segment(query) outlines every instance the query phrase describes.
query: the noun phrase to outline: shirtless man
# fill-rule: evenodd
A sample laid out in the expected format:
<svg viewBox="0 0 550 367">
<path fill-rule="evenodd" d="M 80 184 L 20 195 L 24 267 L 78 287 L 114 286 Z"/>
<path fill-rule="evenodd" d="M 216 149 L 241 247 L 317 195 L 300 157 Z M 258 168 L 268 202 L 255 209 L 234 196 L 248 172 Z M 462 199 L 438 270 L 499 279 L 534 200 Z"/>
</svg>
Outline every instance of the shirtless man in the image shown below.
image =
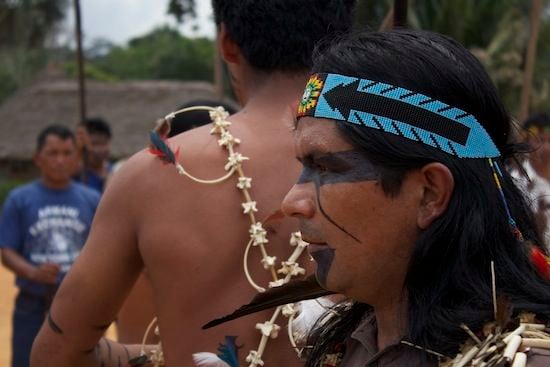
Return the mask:
<svg viewBox="0 0 550 367">
<path fill-rule="evenodd" d="M 242 257 L 249 235 L 250 220 L 242 212 L 242 194 L 235 187 L 235 178 L 216 185 L 199 184 L 178 175 L 173 166 L 162 164 L 158 158 L 144 151 L 131 158 L 114 177 L 103 196 L 88 240 L 81 256 L 62 285 L 54 301 L 48 321 L 44 324 L 34 345 L 31 361 L 32 366 L 91 366 L 116 364 L 110 353 L 110 343 L 99 342 L 105 326 L 111 323 L 138 275 L 145 268 L 152 282 L 166 366 L 190 366 L 193 352 L 214 351 L 227 335 L 238 335 L 237 343 L 243 352 L 238 356 L 243 364 L 248 351 L 258 348 L 259 333 L 253 326 L 271 317 L 268 312 L 206 332 L 199 331 L 204 322 L 247 299 L 257 292 L 247 282 L 242 269 Z M 354 0 L 328 0 L 321 5 L 315 0 L 283 0 L 262 2 L 238 0 L 214 0 L 213 5 L 219 32 L 219 46 L 230 71 L 235 92 L 244 108 L 231 118 L 230 132 L 242 142 L 236 149 L 250 159 L 242 165 L 246 175 L 252 178 L 251 196 L 258 204 L 257 219 L 263 219 L 275 212 L 299 173 L 300 167 L 295 161 L 291 131 L 292 117 L 291 107 L 302 95 L 314 43 L 330 32 L 346 31 L 350 26 Z M 180 147 L 179 163 L 196 177 L 213 178 L 223 175 L 227 154 L 209 132 L 212 126 L 204 126 L 173 138 L 170 145 Z M 263 357 L 266 366 L 290 366 L 300 364 L 285 335 L 271 341 Z M 296 229 L 293 222 L 279 222 L 269 230 L 269 252 L 280 260 L 286 259 L 291 251 L 288 245 L 290 233 Z M 250 259 L 250 270 L 257 283 L 266 285 L 272 278 L 263 268 L 256 248 Z M 99 353 L 83 353 L 98 345 Z"/>
</svg>

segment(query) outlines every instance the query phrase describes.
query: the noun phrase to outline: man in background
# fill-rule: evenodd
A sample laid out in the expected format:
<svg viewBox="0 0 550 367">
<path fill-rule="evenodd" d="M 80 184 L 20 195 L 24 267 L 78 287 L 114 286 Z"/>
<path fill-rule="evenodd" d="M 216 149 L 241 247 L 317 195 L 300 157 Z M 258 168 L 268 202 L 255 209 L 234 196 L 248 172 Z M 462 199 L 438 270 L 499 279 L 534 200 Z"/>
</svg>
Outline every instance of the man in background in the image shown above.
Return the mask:
<svg viewBox="0 0 550 367">
<path fill-rule="evenodd" d="M 80 171 L 74 178 L 83 184 L 96 190 L 101 193 L 104 189 L 106 180 L 112 169 L 112 165 L 109 161 L 110 148 L 112 136 L 110 125 L 102 118 L 97 117 L 86 119 L 83 125 L 83 129 L 77 133 L 80 142 L 83 146 L 82 167 Z"/>
<path fill-rule="evenodd" d="M 29 365 L 29 357 L 32 343 L 42 323 L 57 288 L 85 243 L 99 199 L 99 194 L 95 191 L 77 183 L 72 182 L 71 178 L 77 168 L 78 162 L 78 154 L 74 136 L 70 130 L 62 126 L 52 125 L 43 130 L 38 137 L 34 161 L 40 171 L 40 179 L 17 188 L 10 192 L 5 202 L 0 223 L 0 245 L 3 265 L 16 275 L 16 283 L 19 289 L 15 304 L 13 319 L 12 367 L 24 367 Z"/>
<path fill-rule="evenodd" d="M 539 230 L 547 248 L 550 249 L 550 150 L 550 116 L 544 113 L 534 113 L 525 122 L 523 126 L 524 141 L 529 145 L 530 151 L 527 157 L 522 163 L 522 168 L 527 177 L 518 169 L 513 169 L 512 174 L 518 184 L 530 200 L 531 207 L 534 211 L 537 224 Z"/>
</svg>

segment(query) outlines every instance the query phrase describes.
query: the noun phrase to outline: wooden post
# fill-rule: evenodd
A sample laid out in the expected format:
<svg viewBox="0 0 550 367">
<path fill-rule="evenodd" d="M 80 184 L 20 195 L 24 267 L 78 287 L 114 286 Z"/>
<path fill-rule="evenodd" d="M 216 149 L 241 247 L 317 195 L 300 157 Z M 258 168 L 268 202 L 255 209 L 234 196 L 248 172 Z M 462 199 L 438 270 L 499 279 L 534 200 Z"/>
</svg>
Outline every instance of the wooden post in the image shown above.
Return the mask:
<svg viewBox="0 0 550 367">
<path fill-rule="evenodd" d="M 529 114 L 530 95 L 531 91 L 535 65 L 540 21 L 543 2 L 542 0 L 532 0 L 530 16 L 530 31 L 523 78 L 520 109 L 519 120 L 521 124 L 526 120 Z"/>
<path fill-rule="evenodd" d="M 378 30 L 379 31 L 386 31 L 391 29 L 393 24 L 394 10 L 394 6 L 392 5 L 383 20 Z"/>
<path fill-rule="evenodd" d="M 75 30 L 77 46 L 77 72 L 78 78 L 79 100 L 79 112 L 80 124 L 84 123 L 86 116 L 85 84 L 84 71 L 84 61 L 82 47 L 81 17 L 80 6 L 79 0 L 74 0 L 75 12 L 76 28 Z"/>
<path fill-rule="evenodd" d="M 75 33 L 77 45 L 77 71 L 78 81 L 79 103 L 79 120 L 77 124 L 77 136 L 79 133 L 79 129 L 85 129 L 83 125 L 85 121 L 86 117 L 85 81 L 84 74 L 84 60 L 82 48 L 81 13 L 79 0 L 74 0 L 75 14 Z M 82 146 L 79 147 L 82 163 L 80 175 L 80 179 L 82 183 L 86 183 L 88 179 L 86 173 L 86 168 L 88 161 L 87 147 L 85 139 L 81 142 Z M 80 135 L 82 139 L 82 132 L 80 132 Z"/>
<path fill-rule="evenodd" d="M 394 0 L 393 13 L 393 27 L 406 27 L 407 25 L 407 19 L 408 7 L 407 0 Z"/>
</svg>

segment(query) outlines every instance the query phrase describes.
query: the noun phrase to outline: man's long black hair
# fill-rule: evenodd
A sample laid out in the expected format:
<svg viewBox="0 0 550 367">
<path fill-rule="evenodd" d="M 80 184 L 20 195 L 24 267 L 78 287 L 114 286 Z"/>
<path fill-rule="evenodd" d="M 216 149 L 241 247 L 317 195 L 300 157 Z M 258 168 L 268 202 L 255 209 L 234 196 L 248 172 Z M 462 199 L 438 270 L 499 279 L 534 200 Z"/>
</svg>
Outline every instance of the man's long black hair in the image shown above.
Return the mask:
<svg viewBox="0 0 550 367">
<path fill-rule="evenodd" d="M 408 300 L 408 327 L 403 339 L 452 357 L 456 354 L 460 345 L 469 336 L 459 327 L 462 322 L 477 331 L 487 322 L 493 320 L 490 262 L 495 262 L 497 293 L 508 298 L 515 312 L 529 311 L 546 320 L 550 320 L 550 284 L 541 277 L 531 263 L 528 243 L 520 241 L 514 236 L 487 159 L 461 159 L 429 146 L 374 129 L 337 122 L 340 133 L 362 151 L 381 171 L 380 183 L 387 195 L 396 195 L 406 174 L 431 162 L 440 162 L 449 168 L 454 177 L 455 187 L 446 212 L 421 234 L 415 245 L 403 288 Z M 335 73 L 383 82 L 421 93 L 473 114 L 484 127 L 502 154 L 497 161 L 503 170 L 505 161 L 515 153 L 515 146 L 508 143 L 512 122 L 490 79 L 478 61 L 462 46 L 450 38 L 431 32 L 407 30 L 394 30 L 380 33 L 368 32 L 349 35 L 319 46 L 313 58 L 313 72 Z M 340 308 L 341 316 L 315 330 L 310 338 L 315 341 L 313 350 L 309 353 L 308 366 L 319 366 L 326 353 L 348 336 L 371 309 L 369 305 L 356 303 L 350 308 Z M 525 239 L 543 248 L 530 209 L 508 173 L 503 171 L 503 190 L 512 214 Z"/>
</svg>

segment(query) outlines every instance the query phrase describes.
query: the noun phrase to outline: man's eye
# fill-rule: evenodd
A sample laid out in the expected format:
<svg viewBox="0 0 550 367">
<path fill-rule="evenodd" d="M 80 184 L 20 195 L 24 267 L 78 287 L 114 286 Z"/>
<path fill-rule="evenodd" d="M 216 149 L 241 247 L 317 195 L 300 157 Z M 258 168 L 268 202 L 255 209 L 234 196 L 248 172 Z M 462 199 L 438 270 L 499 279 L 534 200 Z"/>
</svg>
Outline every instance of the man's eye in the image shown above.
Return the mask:
<svg viewBox="0 0 550 367">
<path fill-rule="evenodd" d="M 322 165 L 320 165 L 316 164 L 315 167 L 316 171 L 320 173 L 325 173 L 329 171 L 328 168 Z"/>
</svg>

